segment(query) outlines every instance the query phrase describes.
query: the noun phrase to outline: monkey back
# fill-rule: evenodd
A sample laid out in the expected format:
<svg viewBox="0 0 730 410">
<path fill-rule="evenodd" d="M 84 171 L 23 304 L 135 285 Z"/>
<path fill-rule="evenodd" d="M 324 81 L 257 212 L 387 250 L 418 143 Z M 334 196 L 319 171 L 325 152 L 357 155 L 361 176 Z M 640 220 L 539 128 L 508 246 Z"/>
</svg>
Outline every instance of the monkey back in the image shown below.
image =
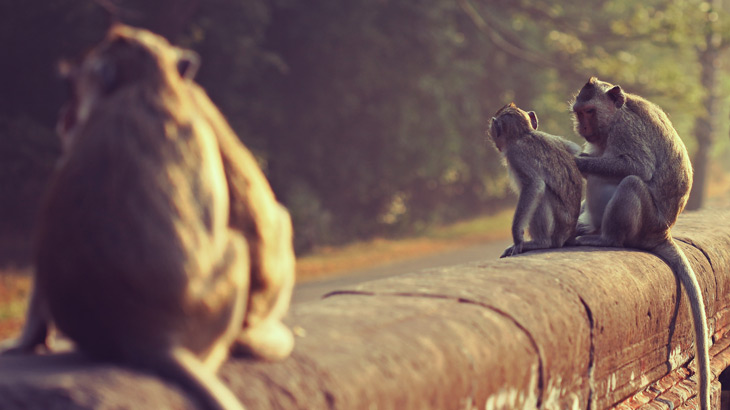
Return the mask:
<svg viewBox="0 0 730 410">
<path fill-rule="evenodd" d="M 186 100 L 187 91 L 175 65 L 174 49 L 165 42 L 151 49 L 139 39 L 160 42 L 162 38 L 115 34 L 87 57 L 76 80 L 81 101 L 76 125 L 73 131 L 73 140 L 53 178 L 41 210 L 36 238 L 37 284 L 39 291 L 46 296 L 54 320 L 60 329 L 88 352 L 102 356 L 120 357 L 122 351 L 166 346 L 200 336 L 214 341 L 228 328 L 228 322 L 210 320 L 222 310 L 230 309 L 233 292 L 240 292 L 245 270 L 227 286 L 221 281 L 214 290 L 221 293 L 221 298 L 204 300 L 198 297 L 210 286 L 209 278 L 227 253 L 229 201 L 225 175 L 216 139 L 206 121 L 200 121 L 193 105 Z M 112 71 L 123 76 L 107 82 L 97 70 L 100 65 L 117 63 L 121 55 L 123 70 Z M 128 51 L 119 47 L 133 48 L 136 58 L 128 61 Z M 197 340 L 191 348 L 209 346 L 209 342 Z"/>
</svg>

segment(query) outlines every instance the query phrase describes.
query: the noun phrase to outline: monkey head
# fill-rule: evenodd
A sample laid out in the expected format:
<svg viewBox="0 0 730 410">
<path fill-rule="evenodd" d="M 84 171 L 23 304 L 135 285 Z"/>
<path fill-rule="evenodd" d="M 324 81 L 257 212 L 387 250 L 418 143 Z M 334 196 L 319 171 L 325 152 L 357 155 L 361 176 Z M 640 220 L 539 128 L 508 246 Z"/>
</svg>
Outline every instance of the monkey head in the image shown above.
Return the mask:
<svg viewBox="0 0 730 410">
<path fill-rule="evenodd" d="M 499 109 L 491 119 L 487 133 L 491 138 L 497 149 L 501 152 L 514 140 L 527 133 L 537 130 L 538 126 L 538 120 L 536 115 L 533 111 L 527 112 L 519 108 L 512 102 Z"/>
<path fill-rule="evenodd" d="M 613 117 L 624 105 L 626 101 L 626 95 L 623 91 L 620 86 L 601 81 L 592 76 L 576 96 L 571 108 L 574 114 L 574 126 L 577 133 L 578 133 L 590 143 L 599 143 L 605 139 L 606 127 L 610 124 Z"/>
<path fill-rule="evenodd" d="M 81 63 L 73 63 L 63 60 L 59 65 L 59 73 L 68 85 L 70 99 L 61 109 L 56 128 L 66 149 L 73 142 L 74 131 L 84 125 L 98 102 L 132 86 L 137 86 L 145 90 L 163 91 L 176 88 L 178 82 L 193 78 L 199 64 L 199 58 L 196 53 L 170 45 L 165 39 L 150 32 L 122 25 L 115 25 L 109 31 L 106 38 L 86 55 Z"/>
</svg>

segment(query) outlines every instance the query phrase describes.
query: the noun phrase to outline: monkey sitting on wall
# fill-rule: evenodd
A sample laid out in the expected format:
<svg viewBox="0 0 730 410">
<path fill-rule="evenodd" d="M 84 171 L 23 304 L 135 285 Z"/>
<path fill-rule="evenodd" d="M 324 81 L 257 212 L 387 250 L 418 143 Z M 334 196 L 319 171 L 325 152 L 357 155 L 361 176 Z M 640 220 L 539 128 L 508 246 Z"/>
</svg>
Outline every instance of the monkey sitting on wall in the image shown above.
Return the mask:
<svg viewBox="0 0 730 410">
<path fill-rule="evenodd" d="M 505 250 L 501 257 L 516 255 L 526 251 L 561 247 L 575 236 L 582 192 L 582 178 L 573 158 L 581 149 L 577 144 L 537 130 L 538 126 L 537 115 L 533 112 L 526 112 L 517 107 L 513 102 L 499 109 L 490 122 L 488 133 L 506 163 L 514 189 L 520 194 L 512 225 L 512 233 L 514 244 Z M 524 231 L 529 228 L 531 241 L 524 241 Z"/>
<path fill-rule="evenodd" d="M 24 329 L 17 345 L 5 353 L 29 353 L 45 343 L 49 326 L 52 322 L 88 356 L 150 370 L 181 385 L 205 409 L 243 409 L 242 404 L 215 374 L 230 351 L 266 359 L 280 359 L 289 355 L 293 346 L 293 334 L 280 322 L 288 307 L 294 281 L 294 258 L 290 217 L 278 202 L 250 152 L 242 145 L 214 104 L 192 79 L 197 65 L 196 54 L 170 45 L 166 40 L 147 31 L 115 24 L 106 37 L 78 66 L 64 68 L 72 85 L 72 98 L 62 111 L 58 126 L 65 151 L 53 176 L 40 213 L 35 241 L 35 281 Z"/>
<path fill-rule="evenodd" d="M 619 247 L 631 247 L 651 252 L 666 262 L 681 281 L 689 297 L 695 330 L 696 360 L 698 364 L 701 408 L 707 410 L 709 405 L 709 341 L 703 296 L 695 274 L 685 255 L 672 238 L 670 231 L 686 204 L 692 184 L 692 169 L 686 148 L 667 116 L 658 106 L 634 94 L 625 93 L 621 87 L 597 80 L 594 76 L 585 84 L 576 96 L 572 106 L 576 131 L 587 141 L 586 154 L 576 158 L 577 166 L 587 178 L 585 205 L 581 217 L 580 235 L 576 239 L 577 245 Z"/>
</svg>

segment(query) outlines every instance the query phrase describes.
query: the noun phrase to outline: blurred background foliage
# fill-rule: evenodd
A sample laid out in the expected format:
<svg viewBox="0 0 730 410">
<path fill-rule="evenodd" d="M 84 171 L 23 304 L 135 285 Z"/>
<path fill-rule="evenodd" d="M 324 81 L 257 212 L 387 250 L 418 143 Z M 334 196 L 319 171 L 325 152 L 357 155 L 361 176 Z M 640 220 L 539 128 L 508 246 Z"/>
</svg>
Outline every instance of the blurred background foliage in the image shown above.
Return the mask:
<svg viewBox="0 0 730 410">
<path fill-rule="evenodd" d="M 730 30 L 727 8 L 718 0 L 587 1 L 583 0 L 425 0 L 414 2 L 387 0 L 98 0 L 0 1 L 0 72 L 0 228 L 0 233 L 18 243 L 28 237 L 41 190 L 61 150 L 53 130 L 65 94 L 54 70 L 59 59 L 78 56 L 101 39 L 112 19 L 148 28 L 200 53 L 203 63 L 197 78 L 226 115 L 244 143 L 255 153 L 279 198 L 290 208 L 295 223 L 297 251 L 306 252 L 314 247 L 381 235 L 398 235 L 418 231 L 427 226 L 494 210 L 510 202 L 505 173 L 495 149 L 486 141 L 484 131 L 488 118 L 501 106 L 511 101 L 538 114 L 542 130 L 581 142 L 573 131 L 567 102 L 591 75 L 642 95 L 664 107 L 690 150 L 698 178 L 691 206 L 702 206 L 704 171 L 712 161 L 727 165 L 730 81 L 725 73 Z"/>
</svg>

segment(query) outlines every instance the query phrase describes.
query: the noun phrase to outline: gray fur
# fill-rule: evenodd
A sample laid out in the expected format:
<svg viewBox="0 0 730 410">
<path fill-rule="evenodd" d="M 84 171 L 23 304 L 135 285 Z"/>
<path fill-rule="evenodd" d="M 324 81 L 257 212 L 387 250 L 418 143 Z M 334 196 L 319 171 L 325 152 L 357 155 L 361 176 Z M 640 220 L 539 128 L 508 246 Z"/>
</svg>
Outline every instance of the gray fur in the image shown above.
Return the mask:
<svg viewBox="0 0 730 410">
<path fill-rule="evenodd" d="M 489 134 L 497 147 L 503 155 L 519 197 L 513 220 L 512 231 L 514 245 L 505 250 L 501 257 L 516 255 L 523 252 L 532 250 L 561 247 L 575 236 L 576 225 L 580 209 L 582 178 L 574 162 L 572 152 L 579 152 L 580 146 L 559 137 L 535 130 L 537 119 L 534 113 L 526 113 L 511 103 L 499 110 L 493 119 Z M 525 229 L 529 229 L 531 240 L 525 242 L 524 235 Z"/>
<path fill-rule="evenodd" d="M 695 275 L 684 254 L 671 237 L 670 230 L 687 202 L 692 182 L 692 169 L 686 149 L 667 116 L 658 106 L 636 95 L 625 93 L 617 86 L 592 78 L 580 91 L 573 106 L 576 120 L 576 129 L 588 142 L 587 153 L 576 158 L 576 164 L 587 179 L 586 200 L 583 206 L 576 244 L 588 246 L 630 247 L 648 251 L 662 258 L 680 279 L 688 294 L 695 326 L 701 409 L 707 409 L 709 405 L 709 376 L 708 330 L 702 293 Z"/>
</svg>

